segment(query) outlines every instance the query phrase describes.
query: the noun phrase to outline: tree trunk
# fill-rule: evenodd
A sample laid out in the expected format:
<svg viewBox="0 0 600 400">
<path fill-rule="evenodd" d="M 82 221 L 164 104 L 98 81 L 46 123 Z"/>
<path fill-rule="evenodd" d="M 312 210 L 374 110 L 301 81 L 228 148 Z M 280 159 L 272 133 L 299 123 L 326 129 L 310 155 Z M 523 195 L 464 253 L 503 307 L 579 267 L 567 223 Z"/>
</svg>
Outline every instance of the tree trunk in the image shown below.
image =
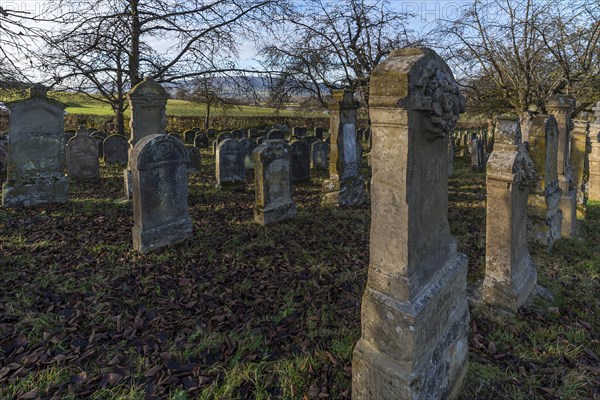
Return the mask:
<svg viewBox="0 0 600 400">
<path fill-rule="evenodd" d="M 117 105 L 116 111 L 115 109 L 116 121 L 116 125 L 117 133 L 120 135 L 126 136 L 125 134 L 125 130 L 124 105 L 122 101 Z"/>
<path fill-rule="evenodd" d="M 210 103 L 207 103 L 206 105 L 206 109 L 205 126 L 205 130 L 208 130 L 209 128 L 210 114 L 210 110 L 211 106 Z"/>
<path fill-rule="evenodd" d="M 529 140 L 529 134 L 531 129 L 531 125 L 533 120 L 533 115 L 531 111 L 522 111 L 519 115 L 519 120 L 521 129 L 522 137 L 522 142 L 528 142 Z"/>
<path fill-rule="evenodd" d="M 139 63 L 140 57 L 140 47 L 141 25 L 138 10 L 138 0 L 130 0 L 131 12 L 131 47 L 129 57 L 129 76 L 132 87 L 139 83 L 142 80 L 139 69 L 140 67 Z"/>
</svg>

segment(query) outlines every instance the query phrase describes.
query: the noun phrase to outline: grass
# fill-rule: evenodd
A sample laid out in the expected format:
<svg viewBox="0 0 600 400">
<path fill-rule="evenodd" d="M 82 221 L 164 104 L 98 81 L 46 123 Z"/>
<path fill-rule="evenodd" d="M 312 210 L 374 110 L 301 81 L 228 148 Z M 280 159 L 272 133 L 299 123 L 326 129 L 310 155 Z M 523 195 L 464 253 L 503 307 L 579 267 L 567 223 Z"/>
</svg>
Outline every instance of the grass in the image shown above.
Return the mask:
<svg viewBox="0 0 600 400">
<path fill-rule="evenodd" d="M 66 111 L 70 114 L 76 114 L 106 116 L 112 116 L 114 113 L 109 104 L 103 102 L 84 94 L 60 92 L 50 92 L 49 97 L 53 98 L 66 104 L 67 106 Z M 206 106 L 203 104 L 196 104 L 189 101 L 170 99 L 167 102 L 167 115 L 181 117 L 204 117 L 206 114 Z M 275 109 L 266 107 L 250 106 L 235 106 L 227 109 L 217 108 L 211 109 L 211 116 L 218 116 L 224 115 L 236 117 L 263 116 L 271 116 L 277 113 Z M 308 114 L 306 112 L 292 109 L 282 109 L 276 114 L 284 117 L 289 116 L 307 115 L 322 116 L 323 114 L 316 113 Z M 14 94 L 0 93 L 0 101 L 4 102 L 16 100 Z M 126 110 L 126 116 L 129 116 L 129 110 Z"/>
<path fill-rule="evenodd" d="M 132 206 L 115 202 L 122 194 L 122 168 L 102 166 L 102 176 L 97 182 L 70 182 L 70 203 L 27 209 L 0 209 L 0 367 L 0 399 L 14 399 L 27 394 L 41 398 L 143 399 L 342 399 L 350 397 L 352 350 L 360 335 L 360 304 L 367 276 L 370 215 L 369 204 L 352 210 L 320 206 L 321 184 L 327 173 L 315 171 L 310 182 L 293 187 L 299 213 L 296 219 L 264 228 L 253 223 L 254 187 L 252 181 L 220 191 L 214 187 L 214 161 L 210 150 L 202 150 L 202 174 L 190 177 L 189 205 L 194 227 L 194 240 L 147 254 L 134 253 L 131 242 Z M 551 255 L 542 247 L 530 245 L 530 251 L 538 268 L 539 282 L 553 292 L 555 298 L 523 307 L 517 315 L 508 315 L 478 304 L 471 305 L 470 366 L 462 399 L 599 399 L 600 319 L 598 315 L 598 279 L 600 271 L 600 203 L 589 203 L 587 219 L 580 222 L 578 238 L 559 241 Z M 449 221 L 461 251 L 469 256 L 469 286 L 472 290 L 484 276 L 485 234 L 485 200 L 484 173 L 471 173 L 467 159 L 458 158 L 449 185 Z"/>
</svg>

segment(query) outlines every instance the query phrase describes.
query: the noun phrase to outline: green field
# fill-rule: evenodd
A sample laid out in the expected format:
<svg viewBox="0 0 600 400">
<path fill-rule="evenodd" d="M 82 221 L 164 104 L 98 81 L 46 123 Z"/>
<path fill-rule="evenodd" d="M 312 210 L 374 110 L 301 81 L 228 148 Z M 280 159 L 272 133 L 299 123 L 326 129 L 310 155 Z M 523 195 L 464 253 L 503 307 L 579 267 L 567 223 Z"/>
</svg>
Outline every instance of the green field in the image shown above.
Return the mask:
<svg viewBox="0 0 600 400">
<path fill-rule="evenodd" d="M 109 105 L 82 94 L 58 93 L 51 93 L 50 97 L 67 104 L 66 112 L 70 114 L 101 115 L 113 115 L 113 112 Z M 204 104 L 196 104 L 189 101 L 169 99 L 167 103 L 167 115 L 180 116 L 202 117 L 206 115 L 206 108 Z M 216 116 L 220 115 L 241 116 L 271 116 L 276 114 L 276 110 L 272 108 L 252 106 L 234 106 L 225 110 L 218 108 L 211 109 L 211 115 Z M 290 116 L 305 115 L 305 113 L 299 110 L 286 109 L 278 111 L 280 116 Z M 129 115 L 129 110 L 127 110 L 125 115 Z M 317 113 L 314 115 L 321 115 Z"/>
</svg>

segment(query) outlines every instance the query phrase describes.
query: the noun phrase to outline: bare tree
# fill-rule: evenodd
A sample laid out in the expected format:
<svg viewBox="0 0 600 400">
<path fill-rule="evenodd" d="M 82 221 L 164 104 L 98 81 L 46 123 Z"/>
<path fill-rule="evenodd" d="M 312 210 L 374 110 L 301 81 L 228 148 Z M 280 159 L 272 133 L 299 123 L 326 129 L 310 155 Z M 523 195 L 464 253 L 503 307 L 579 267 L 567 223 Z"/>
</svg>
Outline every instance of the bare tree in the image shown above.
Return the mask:
<svg viewBox="0 0 600 400">
<path fill-rule="evenodd" d="M 500 112 L 514 112 L 519 116 L 524 133 L 528 132 L 530 121 L 535 113 L 544 111 L 547 99 L 554 93 L 570 93 L 579 97 L 590 83 L 598 79 L 598 8 L 592 0 L 581 0 L 577 5 L 570 3 L 568 7 L 557 5 L 550 1 L 534 0 L 475 0 L 459 17 L 451 21 L 444 21 L 435 33 L 441 40 L 440 46 L 466 85 L 467 93 L 475 101 L 471 109 L 487 116 Z"/>
<path fill-rule="evenodd" d="M 249 38 L 257 21 L 263 21 L 282 0 L 117 0 L 109 2 L 102 0 L 83 0 L 75 3 L 67 0 L 48 1 L 46 13 L 53 16 L 58 25 L 45 38 L 46 50 L 43 54 L 43 63 L 49 71 L 56 71 L 54 80 L 64 87 L 74 86 L 88 95 L 96 95 L 110 104 L 116 114 L 120 133 L 124 129 L 122 113 L 125 109 L 124 96 L 130 88 L 141 81 L 144 75 L 161 82 L 171 82 L 219 72 L 244 71 L 236 66 L 240 38 Z"/>
<path fill-rule="evenodd" d="M 282 101 L 294 95 L 307 95 L 317 100 L 320 106 L 326 106 L 327 98 L 332 89 L 347 88 L 357 91 L 367 103 L 370 72 L 394 49 L 419 44 L 419 40 L 414 39 L 406 27 L 407 15 L 394 10 L 387 1 L 346 0 L 339 2 L 332 2 L 325 0 L 310 0 L 293 9 L 289 9 L 281 17 L 279 21 L 282 31 L 264 43 L 261 55 L 267 68 L 278 71 L 278 78 L 274 80 L 274 91 Z"/>
</svg>

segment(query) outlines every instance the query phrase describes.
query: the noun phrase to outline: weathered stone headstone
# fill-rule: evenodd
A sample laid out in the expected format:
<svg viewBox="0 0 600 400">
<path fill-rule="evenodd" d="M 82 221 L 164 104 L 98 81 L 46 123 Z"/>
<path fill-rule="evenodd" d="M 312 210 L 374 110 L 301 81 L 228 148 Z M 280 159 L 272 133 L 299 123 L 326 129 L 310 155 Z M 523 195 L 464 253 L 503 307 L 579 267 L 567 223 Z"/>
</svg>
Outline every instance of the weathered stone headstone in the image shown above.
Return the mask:
<svg viewBox="0 0 600 400">
<path fill-rule="evenodd" d="M 535 186 L 530 187 L 528 202 L 531 213 L 529 234 L 531 238 L 538 243 L 551 247 L 556 240 L 560 239 L 561 235 L 562 212 L 559 207 L 561 196 L 561 191 L 558 184 L 557 161 L 558 145 L 558 126 L 554 117 L 546 115 L 537 115 L 531 122 L 529 141 L 529 154 L 538 175 L 538 179 Z"/>
<path fill-rule="evenodd" d="M 470 151 L 471 149 L 471 165 L 472 171 L 480 171 L 485 168 L 484 161 L 483 144 L 481 140 L 475 137 L 471 142 Z"/>
<path fill-rule="evenodd" d="M 370 79 L 370 113 L 373 142 L 371 157 L 373 171 L 371 189 L 372 197 L 369 275 L 361 310 L 362 336 L 355 348 L 352 364 L 352 400 L 433 399 L 454 399 L 458 397 L 467 368 L 469 315 L 466 290 L 467 257 L 457 252 L 456 240 L 451 235 L 447 217 L 448 205 L 446 167 L 448 138 L 465 104 L 448 65 L 431 49 L 403 49 L 392 52 L 388 59 L 375 68 Z M 432 168 L 442 172 L 431 175 Z"/>
<path fill-rule="evenodd" d="M 117 135 L 111 135 L 104 139 L 103 145 L 104 159 L 107 164 L 115 163 L 125 165 L 128 163 L 128 145 L 127 140 L 123 136 Z"/>
<path fill-rule="evenodd" d="M 329 145 L 324 142 L 319 140 L 312 143 L 311 150 L 311 164 L 312 168 L 325 170 L 328 169 L 329 164 L 328 161 Z"/>
<path fill-rule="evenodd" d="M 248 138 L 244 138 L 239 141 L 240 142 L 240 146 L 242 153 L 244 167 L 246 172 L 250 171 L 254 169 L 253 157 L 252 152 L 257 146 L 256 141 Z"/>
<path fill-rule="evenodd" d="M 213 155 L 214 153 L 216 156 L 216 151 L 219 144 L 225 140 L 230 139 L 235 139 L 234 135 L 232 133 L 226 132 L 222 132 L 224 133 L 219 134 L 215 140 L 213 142 Z"/>
<path fill-rule="evenodd" d="M 359 104 L 353 97 L 353 92 L 348 90 L 333 91 L 333 101 L 330 105 L 330 152 L 329 169 L 330 177 L 323 182 L 323 194 L 322 203 L 340 206 L 358 206 L 364 202 L 364 180 L 359 174 L 359 165 L 356 135 L 356 121 Z"/>
<path fill-rule="evenodd" d="M 183 135 L 181 133 L 177 132 L 169 132 L 168 135 L 177 139 L 181 141 L 183 141 Z"/>
<path fill-rule="evenodd" d="M 269 140 L 280 140 L 285 139 L 285 134 L 283 131 L 277 130 L 272 130 L 268 132 L 266 138 Z"/>
<path fill-rule="evenodd" d="M 155 134 L 166 134 L 166 126 L 167 122 L 166 111 L 166 107 L 168 95 L 165 89 L 151 78 L 145 78 L 143 81 L 134 86 L 128 95 L 129 107 L 131 111 L 129 149 L 129 159 L 131 162 L 131 153 L 136 143 L 144 137 Z M 132 194 L 131 187 L 131 171 L 129 168 L 124 171 L 125 195 L 126 199 L 131 199 Z"/>
<path fill-rule="evenodd" d="M 587 192 L 587 178 L 589 171 L 586 171 L 586 165 L 589 169 L 589 159 L 587 150 L 589 138 L 588 134 L 589 128 L 589 122 L 582 120 L 575 120 L 573 129 L 571 133 L 572 139 L 570 153 L 570 158 L 573 170 L 573 181 L 577 191 L 577 216 L 582 219 L 585 218 L 588 193 Z"/>
<path fill-rule="evenodd" d="M 455 154 L 455 140 L 450 136 L 448 141 L 447 152 L 447 160 L 448 164 L 447 173 L 447 177 L 451 177 L 453 174 L 453 170 Z"/>
<path fill-rule="evenodd" d="M 315 135 L 317 139 L 322 141 L 324 137 L 323 134 L 324 129 L 320 127 L 316 127 L 318 128 L 315 128 Z"/>
<path fill-rule="evenodd" d="M 7 165 L 8 159 L 8 136 L 0 136 L 0 181 L 4 182 L 6 178 Z"/>
<path fill-rule="evenodd" d="M 211 138 L 215 136 L 215 130 L 211 128 L 207 130 L 206 133 L 209 138 Z"/>
<path fill-rule="evenodd" d="M 265 225 L 296 217 L 296 205 L 292 198 L 290 175 L 291 154 L 290 145 L 283 141 L 274 140 L 264 142 L 253 151 L 255 179 L 255 186 L 256 202 L 254 210 L 254 220 L 261 225 Z"/>
<path fill-rule="evenodd" d="M 302 127 L 293 127 L 292 130 L 292 135 L 299 139 L 303 136 L 305 135 L 303 133 L 304 131 Z"/>
<path fill-rule="evenodd" d="M 239 140 L 240 139 L 244 138 L 244 130 L 240 129 L 236 129 L 237 130 L 233 130 L 231 133 L 234 138 Z"/>
<path fill-rule="evenodd" d="M 259 135 L 259 131 L 256 129 L 252 128 L 247 130 L 247 138 L 254 139 L 258 137 Z"/>
<path fill-rule="evenodd" d="M 263 136 L 259 136 L 261 137 L 256 138 L 256 141 L 257 145 L 260 145 L 267 139 Z"/>
<path fill-rule="evenodd" d="M 490 156 L 487 167 L 486 185 L 487 189 L 486 230 L 486 267 L 483 288 L 483 298 L 486 303 L 516 312 L 527 299 L 535 286 L 537 279 L 536 268 L 528 252 L 527 241 L 527 205 L 529 193 L 529 187 L 535 185 L 536 173 L 533 161 L 529 157 L 525 144 L 521 142 L 521 133 L 518 119 L 499 117 L 497 120 L 495 136 L 496 140 L 494 151 Z"/>
<path fill-rule="evenodd" d="M 185 130 L 183 133 L 184 142 L 187 143 L 193 143 L 197 132 L 193 130 Z"/>
<path fill-rule="evenodd" d="M 74 137 L 70 139 L 66 147 L 66 155 L 67 169 L 69 177 L 77 179 L 87 179 L 98 178 L 100 174 L 99 163 L 99 141 L 86 131 L 79 131 Z"/>
<path fill-rule="evenodd" d="M 548 100 L 547 108 L 548 112 L 554 116 L 557 122 L 559 135 L 558 138 L 558 155 L 557 159 L 558 181 L 562 194 L 559 206 L 562 212 L 562 221 L 561 228 L 563 237 L 571 237 L 575 234 L 576 224 L 577 190 L 573 178 L 570 156 L 570 132 L 574 126 L 570 116 L 575 106 L 575 101 L 572 97 L 565 95 L 555 95 Z"/>
<path fill-rule="evenodd" d="M 65 105 L 47 98 L 47 88 L 41 85 L 36 85 L 30 89 L 28 99 L 6 104 L 10 111 L 8 130 L 8 154 L 6 171 L 7 181 L 3 184 L 2 199 L 2 206 L 7 207 L 26 207 L 52 203 L 59 203 L 68 201 L 68 182 L 64 174 L 65 164 L 65 146 L 63 140 L 64 125 L 63 125 Z"/>
<path fill-rule="evenodd" d="M 182 142 L 168 135 L 157 134 L 147 136 L 139 140 L 132 151 L 129 166 L 132 173 L 132 184 L 134 219 L 134 226 L 132 230 L 134 250 L 143 252 L 177 243 L 192 238 L 192 222 L 189 215 L 188 204 L 188 186 L 187 181 L 188 153 Z"/>
<path fill-rule="evenodd" d="M 217 147 L 216 154 L 216 175 L 217 187 L 221 187 L 225 184 L 242 182 L 245 177 L 245 169 L 241 145 L 238 139 L 224 139 Z"/>
<path fill-rule="evenodd" d="M 290 170 L 292 182 L 298 182 L 305 181 L 310 179 L 310 151 L 306 144 L 301 141 L 297 140 L 290 143 L 291 162 Z"/>
<path fill-rule="evenodd" d="M 208 148 L 209 144 L 209 140 L 207 135 L 203 132 L 198 132 L 200 133 L 197 133 L 194 139 L 194 146 L 198 148 Z"/>
<path fill-rule="evenodd" d="M 189 160 L 187 167 L 188 174 L 197 174 L 201 172 L 201 155 L 199 150 L 193 146 L 189 145 L 185 147 L 187 148 Z"/>
</svg>

